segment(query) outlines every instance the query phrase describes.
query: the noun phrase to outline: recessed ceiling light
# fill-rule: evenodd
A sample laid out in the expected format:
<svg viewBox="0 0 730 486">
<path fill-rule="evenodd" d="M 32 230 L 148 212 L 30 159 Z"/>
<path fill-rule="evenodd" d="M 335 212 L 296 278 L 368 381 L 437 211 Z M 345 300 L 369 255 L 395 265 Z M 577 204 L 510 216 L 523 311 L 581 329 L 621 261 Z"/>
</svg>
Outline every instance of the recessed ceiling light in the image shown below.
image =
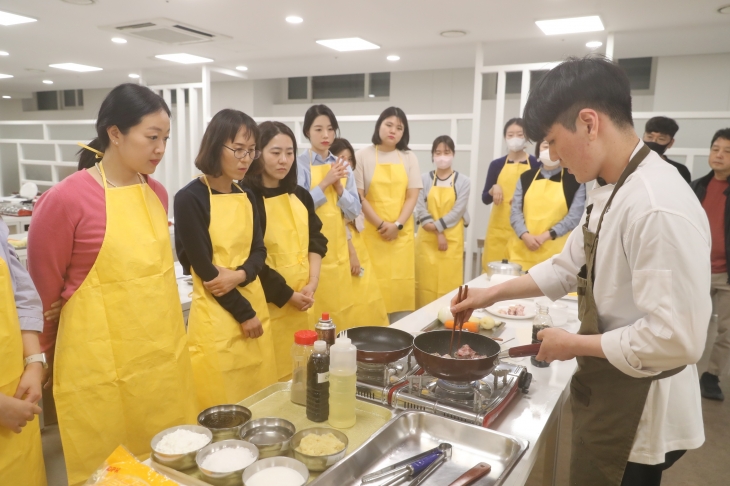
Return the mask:
<svg viewBox="0 0 730 486">
<path fill-rule="evenodd" d="M 51 80 L 42 80 L 43 84 L 52 85 L 54 82 Z"/>
<path fill-rule="evenodd" d="M 396 55 L 390 55 L 385 58 L 389 61 L 396 61 L 400 60 L 400 57 Z"/>
<path fill-rule="evenodd" d="M 249 67 L 241 65 L 240 66 L 236 66 L 236 68 L 235 69 L 239 71 L 247 71 Z"/>
<path fill-rule="evenodd" d="M 599 16 L 587 16 L 582 17 L 559 19 L 539 21 L 534 22 L 546 35 L 555 35 L 586 32 L 604 31 L 604 27 Z"/>
<path fill-rule="evenodd" d="M 294 24 L 298 24 L 303 22 L 303 20 L 301 17 L 295 16 L 287 16 L 285 20 L 289 23 Z"/>
<path fill-rule="evenodd" d="M 371 98 L 374 98 L 376 96 L 373 94 L 369 94 L 370 99 Z"/>
<path fill-rule="evenodd" d="M 84 72 L 101 71 L 102 68 L 84 65 L 79 64 L 75 63 L 62 63 L 58 64 L 52 64 L 48 66 L 59 69 L 74 71 L 77 72 Z"/>
<path fill-rule="evenodd" d="M 455 38 L 464 36 L 468 33 L 467 32 L 462 30 L 448 30 L 440 33 L 441 37 L 451 38 Z"/>
<path fill-rule="evenodd" d="M 2 98 L 5 99 L 11 99 L 11 96 L 5 95 L 3 95 Z"/>
<path fill-rule="evenodd" d="M 324 46 L 341 52 L 378 49 L 381 47 L 363 39 L 355 37 L 355 38 L 330 39 L 326 40 L 318 40 L 317 43 Z"/>
<path fill-rule="evenodd" d="M 191 64 L 213 62 L 213 60 L 208 58 L 203 57 L 185 53 L 178 53 L 176 54 L 172 54 L 158 55 L 154 56 L 159 59 L 175 62 L 183 64 Z"/>
<path fill-rule="evenodd" d="M 63 2 L 71 4 L 80 5 L 92 5 L 97 2 L 95 1 L 97 0 L 62 0 Z"/>
<path fill-rule="evenodd" d="M 0 51 L 0 56 L 7 56 L 10 54 L 6 51 Z"/>
<path fill-rule="evenodd" d="M 128 75 L 129 78 L 136 79 L 140 78 L 140 75 L 138 74 L 132 73 Z"/>
<path fill-rule="evenodd" d="M 730 14 L 730 5 L 726 5 L 722 7 L 721 7 L 716 11 L 721 14 Z"/>
<path fill-rule="evenodd" d="M 112 42 L 119 44 L 126 44 L 128 41 L 126 39 L 118 37 L 111 38 Z"/>
<path fill-rule="evenodd" d="M 0 79 L 14 78 L 13 77 L 13 75 L 4 74 L 0 73 Z"/>
<path fill-rule="evenodd" d="M 37 19 L 32 18 L 14 14 L 6 12 L 0 11 L 0 25 L 7 26 L 25 23 L 36 22 Z"/>
<path fill-rule="evenodd" d="M 600 47 L 604 44 L 600 41 L 590 41 L 586 43 L 586 47 L 594 49 Z"/>
</svg>

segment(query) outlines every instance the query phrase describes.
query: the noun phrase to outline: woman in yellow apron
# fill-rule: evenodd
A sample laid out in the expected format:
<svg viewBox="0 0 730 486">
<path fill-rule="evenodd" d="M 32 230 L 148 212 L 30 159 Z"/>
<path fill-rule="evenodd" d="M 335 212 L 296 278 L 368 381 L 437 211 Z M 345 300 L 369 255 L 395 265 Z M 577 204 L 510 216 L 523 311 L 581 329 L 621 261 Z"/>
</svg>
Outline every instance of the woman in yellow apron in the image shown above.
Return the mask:
<svg viewBox="0 0 730 486">
<path fill-rule="evenodd" d="M 354 219 L 362 210 L 352 170 L 347 162 L 332 155 L 330 148 L 339 128 L 335 114 L 325 105 L 314 105 L 306 111 L 303 126 L 303 134 L 310 140 L 312 147 L 297 158 L 297 175 L 298 185 L 310 191 L 317 214 L 322 222 L 322 232 L 327 239 L 327 254 L 322 260 L 319 287 L 313 308 L 315 321 L 322 313 L 327 312 L 339 330 L 344 330 L 355 326 L 355 320 L 360 318 L 352 311 L 355 299 L 352 287 L 352 280 L 349 270 L 349 257 L 345 221 Z"/>
<path fill-rule="evenodd" d="M 84 482 L 120 443 L 138 457 L 150 453 L 150 440 L 159 431 L 175 425 L 194 423 L 198 410 L 195 403 L 191 365 L 175 274 L 166 211 L 146 175 L 153 173 L 163 155 L 170 128 L 169 110 L 161 97 L 145 87 L 126 83 L 113 89 L 102 104 L 97 121 L 97 138 L 80 157 L 80 166 L 92 167 L 76 173 L 53 188 L 50 201 L 75 188 L 74 183 L 83 180 L 89 194 L 74 192 L 67 200 L 79 205 L 98 200 L 91 197 L 103 188 L 104 218 L 98 227 L 87 229 L 77 226 L 73 235 L 74 252 L 90 244 L 87 240 L 101 230 L 103 241 L 83 281 L 62 308 L 55 348 L 53 388 L 69 484 L 74 485 Z M 73 209 L 42 203 L 42 197 L 35 211 L 43 214 L 42 219 L 63 219 Z M 59 238 L 53 229 L 34 224 L 29 241 Z M 28 248 L 32 268 L 40 265 Z M 78 268 L 67 268 L 68 274 L 78 276 Z M 51 270 L 37 268 L 39 276 Z"/>
<path fill-rule="evenodd" d="M 432 158 L 437 169 L 423 174 L 423 187 L 415 211 L 416 218 L 420 225 L 416 238 L 416 304 L 419 309 L 463 284 L 463 275 L 464 228 L 470 223 L 467 210 L 470 188 L 469 178 L 453 170 L 452 165 L 455 152 L 454 141 L 448 136 L 440 136 L 434 140 L 432 148 Z"/>
<path fill-rule="evenodd" d="M 486 234 L 482 259 L 482 271 L 487 272 L 487 265 L 491 262 L 508 258 L 507 245 L 513 233 L 510 223 L 510 212 L 515 188 L 521 174 L 531 169 L 537 169 L 539 165 L 535 157 L 525 152 L 526 141 L 523 128 L 525 122 L 520 118 L 512 118 L 505 124 L 503 132 L 509 152 L 506 156 L 493 160 L 490 164 L 486 181 L 482 196 L 483 203 L 487 205 L 492 204 L 491 212 Z"/>
<path fill-rule="evenodd" d="M 577 182 L 574 176 L 560 167 L 560 161 L 551 161 L 549 154 L 549 145 L 544 141 L 535 148 L 541 164 L 540 170 L 531 170 L 522 174 L 517 184 L 511 208 L 511 222 L 513 233 L 508 244 L 508 259 L 514 263 L 520 264 L 525 272 L 537 264 L 561 252 L 570 233 L 579 223 L 584 209 L 586 194 L 585 185 Z"/>
<path fill-rule="evenodd" d="M 353 304 L 350 321 L 347 327 L 366 326 L 389 326 L 388 316 L 378 282 L 372 270 L 372 261 L 363 238 L 365 219 L 361 211 L 356 217 L 345 225 L 348 241 L 349 266 L 352 285 Z M 331 146 L 331 151 L 336 158 L 346 160 L 354 170 L 357 166 L 354 149 L 346 139 L 336 138 Z"/>
<path fill-rule="evenodd" d="M 193 275 L 193 294 L 188 323 L 189 344 L 199 408 L 207 408 L 218 404 L 236 403 L 267 386 L 276 382 L 278 378 L 274 356 L 274 337 L 270 326 L 268 309 L 258 275 L 264 265 L 266 253 L 253 195 L 250 190 L 243 190 L 235 181 L 241 180 L 256 156 L 257 126 L 253 119 L 241 111 L 226 109 L 216 114 L 206 129 L 195 165 L 203 173 L 175 195 L 176 249 L 185 273 Z"/>
<path fill-rule="evenodd" d="M 296 143 L 294 135 L 286 125 L 278 122 L 265 122 L 259 125 L 260 134 L 257 145 L 262 153 L 252 164 L 243 182 L 253 191 L 256 198 L 267 254 L 266 261 L 260 276 L 269 311 L 274 339 L 274 348 L 278 375 L 281 380 L 291 374 L 292 368 L 291 348 L 296 331 L 311 328 L 309 310 L 317 299 L 316 293 L 320 277 L 321 261 L 327 251 L 327 240 L 321 233 L 322 224 L 316 213 L 310 192 L 297 185 L 295 160 L 296 152 Z"/>
<path fill-rule="evenodd" d="M 46 486 L 46 479 L 39 424 L 35 416 L 40 414 L 41 410 L 37 403 L 41 396 L 41 382 L 45 357 L 40 352 L 38 334 L 43 328 L 41 301 L 26 271 L 18 261 L 14 252 L 7 242 L 8 227 L 0 219 L 0 484 L 11 485 Z M 18 308 L 23 308 L 23 321 L 19 319 Z"/>
<path fill-rule="evenodd" d="M 372 259 L 373 271 L 378 280 L 390 321 L 394 322 L 415 309 L 415 269 L 413 213 L 422 184 L 421 176 L 416 155 L 408 149 L 409 131 L 406 115 L 400 108 L 390 107 L 382 112 L 376 123 L 371 145 L 357 152 L 356 182 L 361 198 L 365 220 L 364 240 Z"/>
</svg>

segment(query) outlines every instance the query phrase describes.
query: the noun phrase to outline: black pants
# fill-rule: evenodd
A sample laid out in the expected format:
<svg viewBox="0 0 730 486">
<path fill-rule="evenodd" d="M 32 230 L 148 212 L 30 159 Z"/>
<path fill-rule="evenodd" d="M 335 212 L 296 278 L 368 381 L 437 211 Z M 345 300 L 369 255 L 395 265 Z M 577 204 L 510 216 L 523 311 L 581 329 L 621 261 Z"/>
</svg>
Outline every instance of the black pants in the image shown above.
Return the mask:
<svg viewBox="0 0 730 486">
<path fill-rule="evenodd" d="M 685 454 L 685 450 L 672 451 L 665 454 L 665 462 L 660 464 L 650 465 L 628 462 L 624 474 L 622 481 L 621 486 L 660 486 L 662 477 L 662 472 L 670 467 L 680 458 Z"/>
</svg>

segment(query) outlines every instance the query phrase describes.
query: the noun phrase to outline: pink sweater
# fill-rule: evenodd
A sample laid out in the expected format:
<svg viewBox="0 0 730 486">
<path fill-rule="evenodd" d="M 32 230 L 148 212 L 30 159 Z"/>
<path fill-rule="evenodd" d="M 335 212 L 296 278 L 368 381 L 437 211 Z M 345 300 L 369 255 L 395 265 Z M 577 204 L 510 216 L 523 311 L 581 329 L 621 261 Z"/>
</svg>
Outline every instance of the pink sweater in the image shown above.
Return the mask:
<svg viewBox="0 0 730 486">
<path fill-rule="evenodd" d="M 84 170 L 75 173 L 54 186 L 43 194 L 35 206 L 28 239 L 28 257 L 29 271 L 42 300 L 44 312 L 61 297 L 66 302 L 80 286 L 90 271 L 100 250 L 106 230 L 105 191 L 93 177 Z M 52 360 L 59 323 L 44 321 L 44 331 L 40 336 L 42 351 Z M 149 186 L 159 197 L 166 211 L 168 207 L 168 194 L 160 183 L 148 178 Z"/>
</svg>

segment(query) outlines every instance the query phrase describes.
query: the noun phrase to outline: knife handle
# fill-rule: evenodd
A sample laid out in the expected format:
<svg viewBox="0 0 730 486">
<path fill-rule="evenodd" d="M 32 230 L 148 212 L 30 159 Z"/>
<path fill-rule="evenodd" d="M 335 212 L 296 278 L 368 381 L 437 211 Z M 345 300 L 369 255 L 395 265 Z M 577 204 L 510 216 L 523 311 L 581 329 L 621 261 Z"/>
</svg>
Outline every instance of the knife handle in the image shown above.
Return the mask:
<svg viewBox="0 0 730 486">
<path fill-rule="evenodd" d="M 472 484 L 484 476 L 488 474 L 491 470 L 491 466 L 488 464 L 483 462 L 478 464 L 463 474 L 448 486 L 467 486 Z"/>
</svg>

